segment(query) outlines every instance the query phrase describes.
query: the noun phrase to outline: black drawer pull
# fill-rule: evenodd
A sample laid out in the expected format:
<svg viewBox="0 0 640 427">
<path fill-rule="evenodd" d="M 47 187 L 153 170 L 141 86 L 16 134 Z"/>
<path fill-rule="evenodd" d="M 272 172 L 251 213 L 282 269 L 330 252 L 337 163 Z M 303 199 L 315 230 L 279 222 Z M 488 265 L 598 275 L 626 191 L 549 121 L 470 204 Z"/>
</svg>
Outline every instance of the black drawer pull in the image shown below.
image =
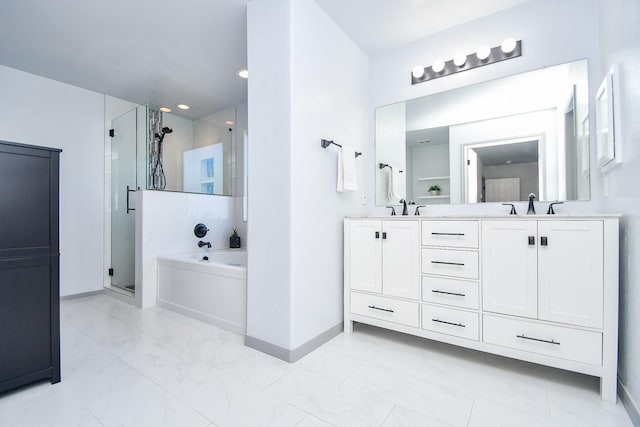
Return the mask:
<svg viewBox="0 0 640 427">
<path fill-rule="evenodd" d="M 466 327 L 466 325 L 459 323 L 457 323 L 449 322 L 437 319 L 432 319 L 433 322 L 441 323 L 454 326 L 461 327 Z"/>
<path fill-rule="evenodd" d="M 548 246 L 548 237 L 544 236 L 543 236 L 540 238 L 541 242 L 541 246 Z"/>
<path fill-rule="evenodd" d="M 462 263 L 450 262 L 436 261 L 432 260 L 431 263 L 436 264 L 454 265 L 457 266 L 463 266 L 466 264 Z"/>
<path fill-rule="evenodd" d="M 435 232 L 430 233 L 433 235 L 456 236 L 463 236 L 466 234 L 464 233 L 453 233 Z"/>
<path fill-rule="evenodd" d="M 438 290 L 433 290 L 430 292 L 435 293 L 444 294 L 449 295 L 465 297 L 467 295 L 460 293 L 450 292 Z"/>
<path fill-rule="evenodd" d="M 528 245 L 535 245 L 535 236 L 528 236 Z"/>
<path fill-rule="evenodd" d="M 377 231 L 375 233 L 375 238 L 378 239 L 380 238 L 380 233 L 381 232 Z"/>
<path fill-rule="evenodd" d="M 528 337 L 523 334 L 521 335 L 517 335 L 517 338 L 525 339 L 535 341 L 540 342 L 557 345 L 560 345 L 560 343 L 553 340 L 548 340 L 530 337 Z"/>
<path fill-rule="evenodd" d="M 382 311 L 387 312 L 394 313 L 394 311 L 395 310 L 391 309 L 380 308 L 373 305 L 369 305 L 368 308 Z"/>
</svg>

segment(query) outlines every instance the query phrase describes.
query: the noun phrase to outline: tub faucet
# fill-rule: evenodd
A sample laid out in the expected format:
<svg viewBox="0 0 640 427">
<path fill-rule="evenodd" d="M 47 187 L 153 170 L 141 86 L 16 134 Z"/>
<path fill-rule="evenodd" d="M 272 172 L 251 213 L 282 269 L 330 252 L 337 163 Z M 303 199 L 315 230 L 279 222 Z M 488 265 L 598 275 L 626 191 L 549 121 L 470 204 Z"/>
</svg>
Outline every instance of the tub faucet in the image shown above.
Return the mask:
<svg viewBox="0 0 640 427">
<path fill-rule="evenodd" d="M 202 247 L 206 246 L 207 248 L 211 248 L 212 246 L 210 242 L 205 242 L 201 240 L 201 241 L 198 242 L 198 247 L 202 248 Z"/>
</svg>

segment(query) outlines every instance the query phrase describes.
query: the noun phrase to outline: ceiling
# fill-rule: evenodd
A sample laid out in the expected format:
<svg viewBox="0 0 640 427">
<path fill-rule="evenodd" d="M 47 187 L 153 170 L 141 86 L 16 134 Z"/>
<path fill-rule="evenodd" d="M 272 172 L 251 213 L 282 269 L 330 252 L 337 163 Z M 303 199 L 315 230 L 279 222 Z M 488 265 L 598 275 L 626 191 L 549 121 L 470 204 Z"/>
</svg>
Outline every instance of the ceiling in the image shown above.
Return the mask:
<svg viewBox="0 0 640 427">
<path fill-rule="evenodd" d="M 236 72 L 247 65 L 246 31 L 246 7 L 249 0 L 120 0 L 98 1 L 76 0 L 3 0 L 0 21 L 0 64 L 134 102 L 169 107 L 185 118 L 195 119 L 243 102 L 247 99 L 247 81 L 237 77 Z M 398 46 L 450 27 L 529 1 L 524 0 L 315 0 L 327 13 L 368 54 Z M 187 111 L 176 111 L 177 103 L 186 103 L 192 107 Z"/>
<path fill-rule="evenodd" d="M 367 53 L 371 54 L 402 45 L 425 37 L 429 35 L 527 2 L 532 0 L 315 0 L 330 17 Z"/>
<path fill-rule="evenodd" d="M 506 164 L 516 164 L 537 162 L 539 157 L 538 152 L 538 140 L 534 140 L 516 143 L 509 143 L 480 147 L 474 149 L 484 166 L 502 166 Z"/>
</svg>

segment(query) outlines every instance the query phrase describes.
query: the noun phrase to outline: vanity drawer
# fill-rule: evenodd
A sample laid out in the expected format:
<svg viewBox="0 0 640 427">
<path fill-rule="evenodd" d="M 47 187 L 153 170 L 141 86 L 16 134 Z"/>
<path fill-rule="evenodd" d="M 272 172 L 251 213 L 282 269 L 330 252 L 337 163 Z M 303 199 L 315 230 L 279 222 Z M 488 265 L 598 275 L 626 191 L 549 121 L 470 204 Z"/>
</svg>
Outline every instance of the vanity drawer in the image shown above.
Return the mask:
<svg viewBox="0 0 640 427">
<path fill-rule="evenodd" d="M 422 307 L 422 328 L 427 330 L 470 339 L 478 341 L 479 337 L 479 315 L 476 313 L 464 311 L 456 309 L 423 304 Z"/>
<path fill-rule="evenodd" d="M 474 251 L 422 248 L 422 273 L 461 278 L 474 279 L 478 279 L 479 275 L 478 258 L 478 252 Z"/>
<path fill-rule="evenodd" d="M 457 221 L 453 220 L 447 221 L 433 221 L 427 220 L 422 222 L 422 245 L 433 246 L 451 247 L 472 248 L 478 248 L 478 242 L 479 230 L 478 221 Z"/>
<path fill-rule="evenodd" d="M 351 292 L 351 302 L 350 307 L 352 313 L 383 320 L 414 327 L 419 327 L 419 302 L 406 301 L 355 292 Z"/>
<path fill-rule="evenodd" d="M 479 304 L 478 289 L 478 282 L 469 281 L 429 276 L 422 276 L 422 300 L 427 302 L 443 304 L 459 307 L 474 309 L 478 309 Z"/>
<path fill-rule="evenodd" d="M 484 342 L 497 345 L 569 360 L 596 365 L 602 365 L 602 333 L 587 331 L 514 319 L 497 317 L 486 314 L 483 318 L 483 338 Z"/>
</svg>

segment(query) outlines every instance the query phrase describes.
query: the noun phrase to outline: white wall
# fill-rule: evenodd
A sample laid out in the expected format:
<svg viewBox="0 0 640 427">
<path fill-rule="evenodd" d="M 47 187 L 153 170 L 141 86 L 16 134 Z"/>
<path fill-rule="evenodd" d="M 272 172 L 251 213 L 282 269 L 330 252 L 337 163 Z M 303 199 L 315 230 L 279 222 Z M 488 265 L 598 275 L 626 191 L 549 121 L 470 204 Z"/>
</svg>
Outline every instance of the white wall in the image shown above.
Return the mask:
<svg viewBox="0 0 640 427">
<path fill-rule="evenodd" d="M 640 311 L 637 304 L 640 299 L 640 213 L 640 188 L 637 184 L 640 180 L 640 120 L 640 81 L 637 76 L 640 65 L 640 3 L 636 0 L 614 0 L 600 2 L 599 14 L 600 18 L 600 45 L 602 52 L 601 68 L 592 76 L 595 83 L 599 84 L 609 67 L 614 63 L 620 64 L 620 93 L 615 94 L 620 97 L 622 127 L 621 131 L 624 154 L 624 163 L 609 173 L 609 194 L 604 203 L 606 212 L 623 213 L 620 238 L 621 244 L 620 275 L 620 322 L 619 361 L 618 374 L 633 403 L 636 418 L 640 401 Z M 638 417 L 634 422 L 640 422 Z"/>
<path fill-rule="evenodd" d="M 359 192 L 336 193 L 337 157 L 336 147 L 321 148 L 319 141 L 323 138 L 350 145 L 365 154 L 356 159 L 359 183 L 363 182 L 365 168 L 374 156 L 374 152 L 362 150 L 367 133 L 368 77 L 368 59 L 313 0 L 292 0 L 291 112 L 292 196 L 291 239 L 292 247 L 292 334 L 290 348 L 296 348 L 342 321 L 343 275 L 343 220 L 345 216 L 356 215 L 362 211 Z"/>
<path fill-rule="evenodd" d="M 592 77 L 599 67 L 597 24 L 598 20 L 597 0 L 537 0 L 439 33 L 396 49 L 378 54 L 371 58 L 371 104 L 369 110 L 372 118 L 376 107 L 423 96 L 544 67 L 586 58 L 589 62 L 589 72 Z M 481 43 L 496 47 L 507 37 L 521 39 L 523 43 L 523 57 L 502 62 L 412 86 L 410 82 L 410 72 L 415 65 L 432 63 L 437 57 L 450 58 L 456 52 L 474 52 Z M 504 213 L 504 207 L 498 204 L 477 205 L 444 205 L 432 206 L 423 211 L 428 214 L 455 213 Z M 589 202 L 570 202 L 563 205 L 562 211 L 592 212 L 602 210 L 602 193 L 593 191 Z M 375 191 L 374 172 L 367 168 L 366 185 L 369 192 Z M 375 207 L 370 201 L 369 214 L 384 214 L 385 208 Z M 592 173 L 592 188 L 601 188 L 601 177 Z M 364 149 L 370 153 L 375 150 L 373 133 Z M 596 91 L 597 83 L 590 78 L 590 95 Z M 593 152 L 591 164 L 595 168 L 595 157 Z M 519 210 L 527 206 L 523 203 Z"/>
<path fill-rule="evenodd" d="M 290 346 L 291 278 L 291 234 L 289 225 L 291 217 L 291 135 L 290 40 L 291 23 L 289 17 L 291 5 L 289 0 L 253 0 L 247 6 L 248 48 L 248 67 L 251 71 L 251 77 L 248 82 L 248 116 L 250 132 L 248 174 L 249 231 L 252 249 L 248 252 L 247 335 L 286 348 Z"/>
<path fill-rule="evenodd" d="M 62 296 L 103 289 L 104 209 L 104 96 L 100 94 L 6 67 L 0 65 L 0 139 L 9 141 L 63 149 L 60 159 L 60 292 Z"/>
<path fill-rule="evenodd" d="M 251 241 L 248 271 L 248 316 L 247 335 L 283 348 L 293 350 L 342 322 L 343 256 L 342 221 L 345 215 L 356 215 L 362 211 L 359 193 L 336 193 L 337 158 L 336 147 L 320 148 L 321 138 L 351 145 L 361 152 L 367 132 L 368 62 L 366 57 L 323 11 L 311 0 L 256 0 L 248 4 L 248 53 L 251 76 L 249 83 L 249 127 L 251 131 L 249 162 L 249 222 Z M 375 157 L 372 150 L 358 158 L 359 180 L 363 179 L 363 170 Z"/>
</svg>

